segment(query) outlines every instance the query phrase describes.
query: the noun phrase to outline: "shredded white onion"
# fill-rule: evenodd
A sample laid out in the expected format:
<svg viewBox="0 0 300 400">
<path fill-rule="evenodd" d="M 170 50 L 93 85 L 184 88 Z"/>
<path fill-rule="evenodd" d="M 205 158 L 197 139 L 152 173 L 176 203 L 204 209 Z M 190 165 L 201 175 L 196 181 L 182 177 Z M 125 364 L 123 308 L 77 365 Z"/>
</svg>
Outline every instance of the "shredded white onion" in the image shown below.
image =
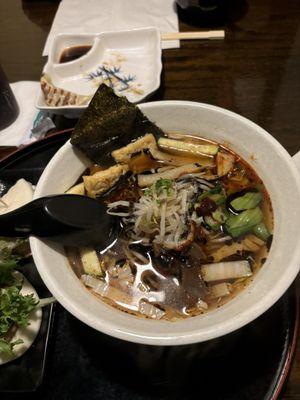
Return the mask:
<svg viewBox="0 0 300 400">
<path fill-rule="evenodd" d="M 128 213 L 122 212 L 115 212 L 108 210 L 107 209 L 107 214 L 115 216 L 123 217 L 127 217 L 131 215 L 130 214 L 128 211 Z"/>
<path fill-rule="evenodd" d="M 128 207 L 130 206 L 130 202 L 129 201 L 125 201 L 122 200 L 114 202 L 108 204 L 107 207 L 110 208 L 114 208 L 120 206 Z"/>
</svg>

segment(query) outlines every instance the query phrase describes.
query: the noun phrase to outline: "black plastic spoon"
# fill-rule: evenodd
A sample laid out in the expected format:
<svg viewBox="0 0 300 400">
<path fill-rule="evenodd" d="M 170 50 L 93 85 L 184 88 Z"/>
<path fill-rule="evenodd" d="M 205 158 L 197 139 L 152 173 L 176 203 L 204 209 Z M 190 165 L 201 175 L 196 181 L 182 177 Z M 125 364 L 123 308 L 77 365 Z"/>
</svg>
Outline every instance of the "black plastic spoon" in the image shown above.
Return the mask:
<svg viewBox="0 0 300 400">
<path fill-rule="evenodd" d="M 13 237 L 27 237 L 31 235 L 36 237 L 43 238 L 68 246 L 95 246 L 103 249 L 109 246 L 117 237 L 119 225 L 118 219 L 106 213 L 106 206 L 95 200 L 84 196 L 64 194 L 39 198 L 15 210 L 0 216 L 0 236 Z"/>
</svg>

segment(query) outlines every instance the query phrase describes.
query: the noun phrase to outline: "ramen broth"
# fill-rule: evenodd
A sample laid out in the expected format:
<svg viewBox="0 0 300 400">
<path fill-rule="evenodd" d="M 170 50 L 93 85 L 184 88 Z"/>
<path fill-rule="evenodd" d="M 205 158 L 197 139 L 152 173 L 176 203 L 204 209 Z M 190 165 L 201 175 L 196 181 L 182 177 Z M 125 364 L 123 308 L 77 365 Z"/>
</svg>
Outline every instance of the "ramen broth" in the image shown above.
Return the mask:
<svg viewBox="0 0 300 400">
<path fill-rule="evenodd" d="M 108 212 L 120 220 L 121 226 L 120 235 L 114 244 L 105 250 L 65 248 L 72 269 L 90 291 L 107 303 L 123 311 L 142 317 L 172 321 L 201 314 L 222 305 L 230 300 L 249 284 L 266 259 L 272 238 L 273 214 L 269 196 L 261 180 L 250 166 L 236 154 L 230 150 L 213 142 L 191 136 L 167 135 L 171 142 L 158 140 L 159 154 L 144 148 L 127 156 L 127 171 L 107 190 L 97 195 L 90 186 L 91 177 L 100 177 L 104 169 L 99 166 L 92 166 L 84 179 L 84 193 L 107 203 Z M 184 143 L 205 146 L 201 150 L 216 154 L 200 154 L 193 147 L 185 148 Z M 124 156 L 120 153 L 114 158 L 118 161 Z"/>
</svg>

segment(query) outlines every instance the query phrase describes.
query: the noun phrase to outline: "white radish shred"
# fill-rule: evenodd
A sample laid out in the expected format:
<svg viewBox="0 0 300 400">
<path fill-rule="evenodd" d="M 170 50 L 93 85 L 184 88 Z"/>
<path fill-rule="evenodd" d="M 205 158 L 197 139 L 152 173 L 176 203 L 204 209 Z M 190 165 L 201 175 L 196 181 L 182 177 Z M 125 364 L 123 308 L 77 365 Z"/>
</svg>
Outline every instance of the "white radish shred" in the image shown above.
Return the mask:
<svg viewBox="0 0 300 400">
<path fill-rule="evenodd" d="M 192 182 L 184 185 L 182 182 L 170 181 L 168 189 L 160 189 L 156 190 L 153 186 L 144 191 L 138 202 L 132 205 L 132 216 L 124 222 L 128 224 L 132 224 L 133 228 L 132 234 L 134 238 L 141 240 L 148 237 L 155 243 L 161 244 L 166 248 L 176 248 L 187 237 L 190 224 L 187 222 L 190 220 L 189 209 L 189 204 L 191 204 L 195 195 L 199 190 L 196 183 Z"/>
<path fill-rule="evenodd" d="M 114 202 L 108 204 L 109 209 L 110 208 L 114 208 L 120 206 L 128 207 L 130 206 L 130 202 L 129 201 L 125 201 L 122 200 Z"/>
<path fill-rule="evenodd" d="M 201 273 L 204 281 L 209 282 L 246 277 L 252 276 L 252 273 L 249 262 L 245 260 L 240 261 L 234 261 L 215 263 L 209 264 L 205 264 L 201 266 Z"/>
<path fill-rule="evenodd" d="M 190 237 L 192 223 L 194 227 L 199 225 L 203 222 L 203 218 L 198 216 L 191 206 L 194 204 L 196 196 L 204 190 L 208 192 L 214 185 L 202 178 L 201 167 L 197 164 L 188 164 L 180 167 L 163 169 L 162 172 L 145 175 L 138 175 L 138 184 L 143 187 L 147 186 L 142 192 L 138 202 L 132 203 L 125 201 L 119 201 L 108 204 L 107 214 L 123 217 L 123 223 L 129 227 L 128 231 L 132 239 L 137 240 L 151 240 L 151 242 L 159 244 L 167 249 L 173 249 L 177 250 L 183 246 L 187 246 L 186 242 Z M 189 178 L 188 182 L 180 178 L 177 180 L 175 180 L 182 175 Z M 118 211 L 117 207 L 127 207 L 128 209 Z"/>
<path fill-rule="evenodd" d="M 130 214 L 129 212 L 116 212 L 108 210 L 107 209 L 107 214 L 115 216 L 123 217 L 127 217 L 131 215 Z"/>
<path fill-rule="evenodd" d="M 187 190 L 182 190 L 182 200 L 181 205 L 182 209 L 182 213 L 185 214 L 187 210 L 187 194 L 188 194 Z"/>
<path fill-rule="evenodd" d="M 165 231 L 166 225 L 165 227 L 166 211 L 166 204 L 165 201 L 162 205 L 161 209 L 160 224 L 160 231 L 161 241 L 163 241 L 165 235 Z"/>
</svg>

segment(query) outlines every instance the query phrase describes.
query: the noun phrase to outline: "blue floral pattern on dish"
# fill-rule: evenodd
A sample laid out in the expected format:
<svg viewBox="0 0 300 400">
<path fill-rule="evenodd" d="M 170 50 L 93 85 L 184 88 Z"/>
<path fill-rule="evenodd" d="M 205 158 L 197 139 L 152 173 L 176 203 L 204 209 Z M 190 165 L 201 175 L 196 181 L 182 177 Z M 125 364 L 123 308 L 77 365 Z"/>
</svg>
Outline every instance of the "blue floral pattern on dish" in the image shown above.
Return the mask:
<svg viewBox="0 0 300 400">
<path fill-rule="evenodd" d="M 133 92 L 136 94 L 144 94 L 140 84 L 136 82 L 136 76 L 131 74 L 125 74 L 122 70 L 122 63 L 127 59 L 120 54 L 114 54 L 112 58 L 108 61 L 104 61 L 97 69 L 86 74 L 86 79 L 93 82 L 97 87 L 103 83 L 112 88 L 116 93 Z"/>
</svg>

